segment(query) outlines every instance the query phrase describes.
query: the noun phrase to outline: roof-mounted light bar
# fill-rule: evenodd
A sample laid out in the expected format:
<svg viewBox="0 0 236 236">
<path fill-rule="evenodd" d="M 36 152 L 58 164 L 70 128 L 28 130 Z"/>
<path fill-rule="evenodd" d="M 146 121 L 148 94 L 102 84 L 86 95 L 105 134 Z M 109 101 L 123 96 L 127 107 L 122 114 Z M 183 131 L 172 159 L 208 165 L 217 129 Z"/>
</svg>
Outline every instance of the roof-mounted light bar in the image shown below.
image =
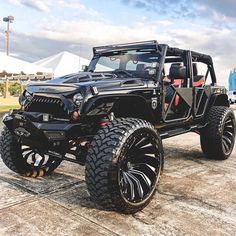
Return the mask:
<svg viewBox="0 0 236 236">
<path fill-rule="evenodd" d="M 133 49 L 133 50 L 141 48 L 140 49 L 146 48 L 148 49 L 150 48 L 157 49 L 158 45 L 158 42 L 156 40 L 152 40 L 150 41 L 144 41 L 136 42 L 121 44 L 108 45 L 104 46 L 94 47 L 93 50 L 94 54 L 104 53 L 106 52 L 120 50 L 124 50 Z"/>
</svg>

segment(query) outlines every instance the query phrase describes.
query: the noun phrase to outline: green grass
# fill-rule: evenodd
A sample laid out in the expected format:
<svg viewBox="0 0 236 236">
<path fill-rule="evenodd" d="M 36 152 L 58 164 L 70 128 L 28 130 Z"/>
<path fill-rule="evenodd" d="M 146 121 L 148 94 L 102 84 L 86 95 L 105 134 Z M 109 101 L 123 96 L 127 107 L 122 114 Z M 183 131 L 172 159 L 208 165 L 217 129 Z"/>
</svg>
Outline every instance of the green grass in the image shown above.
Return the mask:
<svg viewBox="0 0 236 236">
<path fill-rule="evenodd" d="M 1 105 L 0 108 L 0 113 L 8 112 L 10 109 L 19 109 L 19 105 L 5 105 L 7 106 Z"/>
</svg>

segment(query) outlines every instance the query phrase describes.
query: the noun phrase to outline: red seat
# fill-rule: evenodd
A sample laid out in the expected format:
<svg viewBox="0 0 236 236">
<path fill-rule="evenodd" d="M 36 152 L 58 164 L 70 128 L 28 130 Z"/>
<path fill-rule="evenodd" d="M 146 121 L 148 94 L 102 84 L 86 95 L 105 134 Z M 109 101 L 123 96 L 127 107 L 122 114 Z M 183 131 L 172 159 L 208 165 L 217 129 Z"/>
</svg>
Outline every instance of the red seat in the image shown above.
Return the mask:
<svg viewBox="0 0 236 236">
<path fill-rule="evenodd" d="M 177 87 L 181 87 L 184 82 L 184 80 L 186 76 L 186 67 L 184 66 L 180 63 L 172 63 L 170 69 L 169 73 L 169 77 L 171 85 L 177 88 Z M 171 103 L 170 102 L 174 94 L 174 90 L 169 87 L 168 89 L 167 87 L 166 101 L 167 103 Z M 180 97 L 177 95 L 176 95 L 174 103 L 175 106 L 177 106 L 179 105 Z"/>
</svg>

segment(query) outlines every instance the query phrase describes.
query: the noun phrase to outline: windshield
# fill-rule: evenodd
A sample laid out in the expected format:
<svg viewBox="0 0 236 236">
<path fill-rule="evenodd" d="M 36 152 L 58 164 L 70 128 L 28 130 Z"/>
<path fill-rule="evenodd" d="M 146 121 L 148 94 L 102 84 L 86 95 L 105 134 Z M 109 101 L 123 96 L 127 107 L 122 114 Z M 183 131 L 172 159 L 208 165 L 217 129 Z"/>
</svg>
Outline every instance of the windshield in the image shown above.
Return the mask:
<svg viewBox="0 0 236 236">
<path fill-rule="evenodd" d="M 122 73 L 128 75 L 143 77 L 148 77 L 149 75 L 148 71 L 151 67 L 152 62 L 159 62 L 160 58 L 160 55 L 155 51 L 145 50 L 147 51 L 139 51 L 133 50 L 131 51 L 125 51 L 111 52 L 104 54 L 95 56 L 92 60 L 88 68 L 89 73 L 90 72 L 105 72 L 118 74 Z"/>
</svg>

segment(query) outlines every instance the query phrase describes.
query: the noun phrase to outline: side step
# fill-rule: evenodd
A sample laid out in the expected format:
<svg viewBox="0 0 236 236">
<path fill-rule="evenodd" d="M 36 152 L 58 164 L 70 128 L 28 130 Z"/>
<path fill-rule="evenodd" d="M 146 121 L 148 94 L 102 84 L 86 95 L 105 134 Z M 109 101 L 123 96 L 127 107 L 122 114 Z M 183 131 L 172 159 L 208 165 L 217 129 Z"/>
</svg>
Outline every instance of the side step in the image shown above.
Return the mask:
<svg viewBox="0 0 236 236">
<path fill-rule="evenodd" d="M 196 125 L 192 126 L 191 126 L 183 128 L 178 128 L 170 130 L 161 131 L 160 134 L 161 138 L 164 139 L 172 137 L 183 134 L 190 132 L 192 132 L 196 131 L 201 128 L 202 128 L 202 126 Z"/>
</svg>

